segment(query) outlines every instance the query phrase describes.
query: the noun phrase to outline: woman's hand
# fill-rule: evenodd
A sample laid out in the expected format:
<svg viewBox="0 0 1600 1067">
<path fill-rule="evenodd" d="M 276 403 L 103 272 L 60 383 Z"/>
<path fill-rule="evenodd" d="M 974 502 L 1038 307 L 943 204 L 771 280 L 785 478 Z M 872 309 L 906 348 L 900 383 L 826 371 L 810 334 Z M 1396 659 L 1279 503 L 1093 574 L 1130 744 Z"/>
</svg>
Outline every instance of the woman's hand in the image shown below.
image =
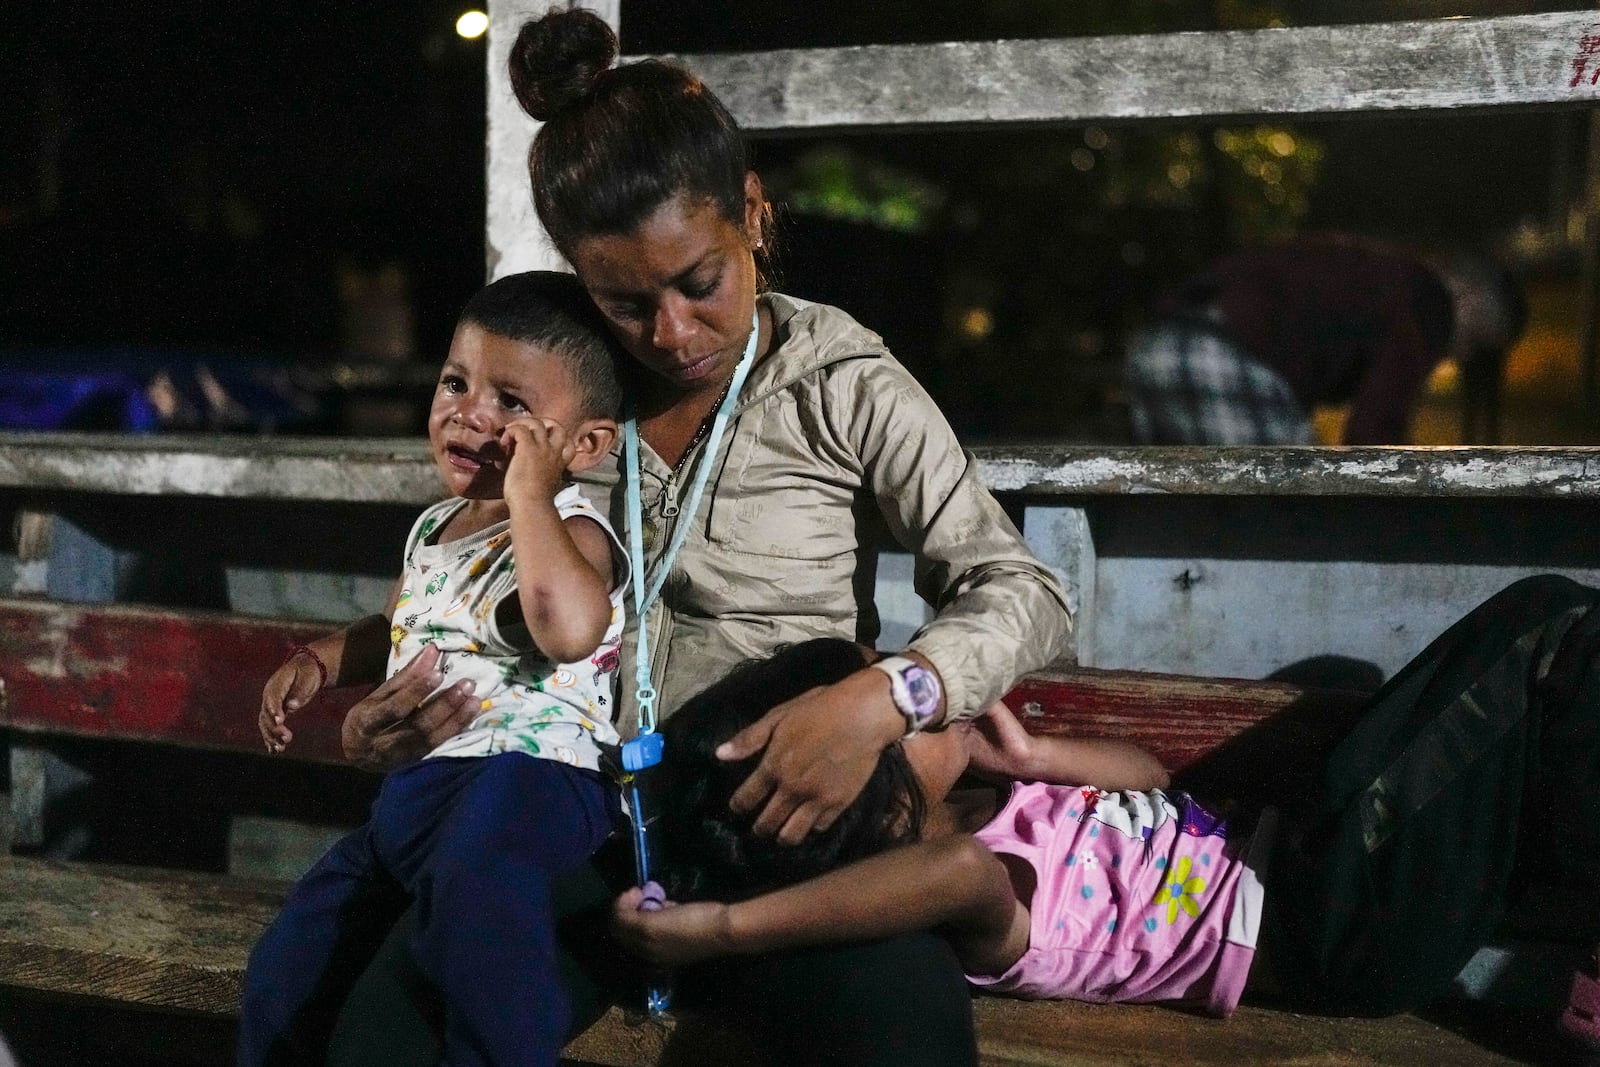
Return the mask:
<svg viewBox="0 0 1600 1067">
<path fill-rule="evenodd" d="M 345 755 L 353 764 L 370 770 L 387 771 L 419 758 L 466 727 L 479 709 L 471 680 L 464 680 L 436 693 L 444 678 L 438 670 L 439 649 L 430 643 L 402 669 L 349 710 L 342 726 L 342 742 Z"/>
<path fill-rule="evenodd" d="M 874 770 L 885 747 L 903 735 L 906 723 L 892 703 L 888 678 L 877 670 L 864 669 L 832 685 L 814 689 L 778 706 L 717 749 L 719 760 L 739 761 L 765 750 L 759 763 L 730 800 L 734 812 L 761 811 L 753 826 L 756 834 L 774 835 L 784 844 L 799 844 L 812 830 L 824 830 L 857 797 Z"/>
<path fill-rule="evenodd" d="M 728 923 L 729 905 L 713 902 L 679 904 L 668 901 L 658 910 L 639 910 L 644 891 L 636 886 L 626 891 L 613 902 L 613 927 L 621 943 L 633 954 L 650 963 L 668 967 L 685 965 L 734 952 Z"/>
<path fill-rule="evenodd" d="M 258 725 L 268 752 L 283 752 L 294 736 L 287 726 L 287 716 L 299 710 L 321 690 L 322 673 L 311 656 L 299 649 L 272 674 L 263 689 Z"/>
</svg>

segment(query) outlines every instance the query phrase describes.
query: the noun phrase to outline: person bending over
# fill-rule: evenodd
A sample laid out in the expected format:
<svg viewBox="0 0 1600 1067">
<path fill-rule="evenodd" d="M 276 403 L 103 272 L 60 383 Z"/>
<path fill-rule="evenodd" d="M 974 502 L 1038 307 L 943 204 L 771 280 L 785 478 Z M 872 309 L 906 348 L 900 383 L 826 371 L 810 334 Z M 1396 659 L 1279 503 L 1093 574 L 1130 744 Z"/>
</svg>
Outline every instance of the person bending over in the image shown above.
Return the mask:
<svg viewBox="0 0 1600 1067">
<path fill-rule="evenodd" d="M 1484 258 L 1461 254 L 1427 259 L 1368 240 L 1326 233 L 1241 249 L 1210 264 L 1160 301 L 1149 323 L 1130 337 L 1124 375 L 1135 441 L 1141 444 L 1313 444 L 1312 417 L 1317 406 L 1348 404 L 1341 442 L 1348 445 L 1406 444 L 1410 420 L 1433 368 L 1448 358 L 1459 368 L 1464 402 L 1463 438 L 1468 442 L 1497 442 L 1500 379 L 1507 354 L 1527 323 L 1527 302 L 1509 273 Z"/>
</svg>

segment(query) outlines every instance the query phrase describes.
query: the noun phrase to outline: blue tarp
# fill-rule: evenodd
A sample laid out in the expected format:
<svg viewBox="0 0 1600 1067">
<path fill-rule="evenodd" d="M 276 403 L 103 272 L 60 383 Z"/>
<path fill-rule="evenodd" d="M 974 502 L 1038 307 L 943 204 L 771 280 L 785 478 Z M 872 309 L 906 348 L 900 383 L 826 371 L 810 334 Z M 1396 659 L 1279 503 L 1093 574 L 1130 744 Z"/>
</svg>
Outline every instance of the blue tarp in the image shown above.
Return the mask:
<svg viewBox="0 0 1600 1067">
<path fill-rule="evenodd" d="M 230 354 L 208 355 L 141 350 L 53 350 L 45 351 L 0 351 L 0 428 L 26 430 L 72 429 L 135 432 L 196 429 L 250 431 L 305 429 L 318 421 L 324 407 L 310 390 L 293 384 L 291 367 L 284 362 Z"/>
</svg>

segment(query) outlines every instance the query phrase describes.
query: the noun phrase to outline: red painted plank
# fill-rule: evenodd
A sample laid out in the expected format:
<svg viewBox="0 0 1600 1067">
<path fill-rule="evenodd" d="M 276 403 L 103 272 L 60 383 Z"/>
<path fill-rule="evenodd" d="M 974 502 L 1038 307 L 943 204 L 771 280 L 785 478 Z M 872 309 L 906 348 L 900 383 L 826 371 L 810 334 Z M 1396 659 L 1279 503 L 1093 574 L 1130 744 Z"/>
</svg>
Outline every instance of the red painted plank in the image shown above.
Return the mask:
<svg viewBox="0 0 1600 1067">
<path fill-rule="evenodd" d="M 1034 732 L 1115 738 L 1134 742 L 1153 752 L 1172 772 L 1180 785 L 1215 803 L 1238 802 L 1253 808 L 1267 803 L 1294 808 L 1313 796 L 1325 756 L 1352 725 L 1367 697 L 1355 692 L 1305 689 L 1281 682 L 1234 679 L 1211 679 L 1126 671 L 1104 671 L 1080 668 L 1065 674 L 1038 674 L 1025 679 L 1004 699 Z"/>
<path fill-rule="evenodd" d="M 81 606 L 44 601 L 0 600 L 0 724 L 15 729 L 109 738 L 148 740 L 247 751 L 262 751 L 257 725 L 261 688 L 294 644 L 328 633 L 330 626 L 211 613 L 187 613 L 123 606 Z M 345 711 L 361 693 L 352 689 L 325 694 L 296 717 L 294 753 L 298 758 L 341 762 L 339 729 Z"/>
<path fill-rule="evenodd" d="M 1298 724 L 1290 740 L 1301 747 L 1323 750 L 1348 727 L 1351 714 L 1365 698 L 1362 694 L 1339 691 L 1309 690 L 1288 683 L 1239 679 L 1211 679 L 1153 673 L 1080 668 L 1068 673 L 1039 673 L 1023 679 L 1004 699 L 1032 732 L 1125 739 L 1153 751 L 1171 771 L 1184 770 L 1271 719 L 1292 719 Z"/>
<path fill-rule="evenodd" d="M 292 645 L 327 632 L 327 625 L 112 605 L 71 605 L 45 601 L 0 599 L 0 724 L 15 729 L 251 751 L 262 749 L 256 727 L 260 689 Z M 1309 691 L 1285 683 L 1081 669 L 1028 676 L 1005 699 L 1032 731 L 1126 739 L 1150 748 L 1173 771 L 1226 788 L 1236 781 L 1266 782 L 1312 767 L 1347 725 L 1360 695 Z M 296 718 L 293 757 L 340 762 L 339 728 L 344 713 L 361 693 L 355 689 L 326 694 Z"/>
</svg>

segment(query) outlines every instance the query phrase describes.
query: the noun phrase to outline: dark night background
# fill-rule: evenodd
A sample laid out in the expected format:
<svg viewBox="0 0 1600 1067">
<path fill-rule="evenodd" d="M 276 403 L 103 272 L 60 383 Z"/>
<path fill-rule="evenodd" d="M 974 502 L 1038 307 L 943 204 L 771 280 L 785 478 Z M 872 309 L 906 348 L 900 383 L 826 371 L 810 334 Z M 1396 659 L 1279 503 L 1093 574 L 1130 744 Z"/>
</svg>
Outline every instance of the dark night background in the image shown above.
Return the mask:
<svg viewBox="0 0 1600 1067">
<path fill-rule="evenodd" d="M 382 364 L 385 383 L 432 374 L 462 300 L 483 280 L 485 46 L 453 32 L 465 2 L 197 3 L 57 5 L 13 0 L 0 17 L 6 87 L 0 107 L 0 360 L 148 366 L 166 359 L 203 360 L 216 369 L 260 363 L 309 370 Z M 1498 249 L 1531 287 L 1544 375 L 1563 373 L 1572 356 L 1578 247 L 1569 224 L 1585 182 L 1586 112 L 1557 111 L 1186 127 L 1151 126 L 759 140 L 755 152 L 783 221 L 780 289 L 841 304 L 886 336 L 967 436 L 1119 439 L 1115 381 L 1120 337 L 1156 291 L 1218 250 L 1298 230 L 1341 228 L 1423 246 L 1464 243 Z M 629 0 L 621 10 L 626 54 L 1221 28 L 1513 13 L 1584 7 L 1583 3 L 1176 0 L 1000 0 L 871 5 L 841 0 L 777 0 L 766 4 Z M 391 403 L 307 407 L 278 427 L 306 432 L 410 432 L 410 385 Z M 325 399 L 356 379 L 331 375 L 297 379 L 303 392 Z"/>
</svg>

